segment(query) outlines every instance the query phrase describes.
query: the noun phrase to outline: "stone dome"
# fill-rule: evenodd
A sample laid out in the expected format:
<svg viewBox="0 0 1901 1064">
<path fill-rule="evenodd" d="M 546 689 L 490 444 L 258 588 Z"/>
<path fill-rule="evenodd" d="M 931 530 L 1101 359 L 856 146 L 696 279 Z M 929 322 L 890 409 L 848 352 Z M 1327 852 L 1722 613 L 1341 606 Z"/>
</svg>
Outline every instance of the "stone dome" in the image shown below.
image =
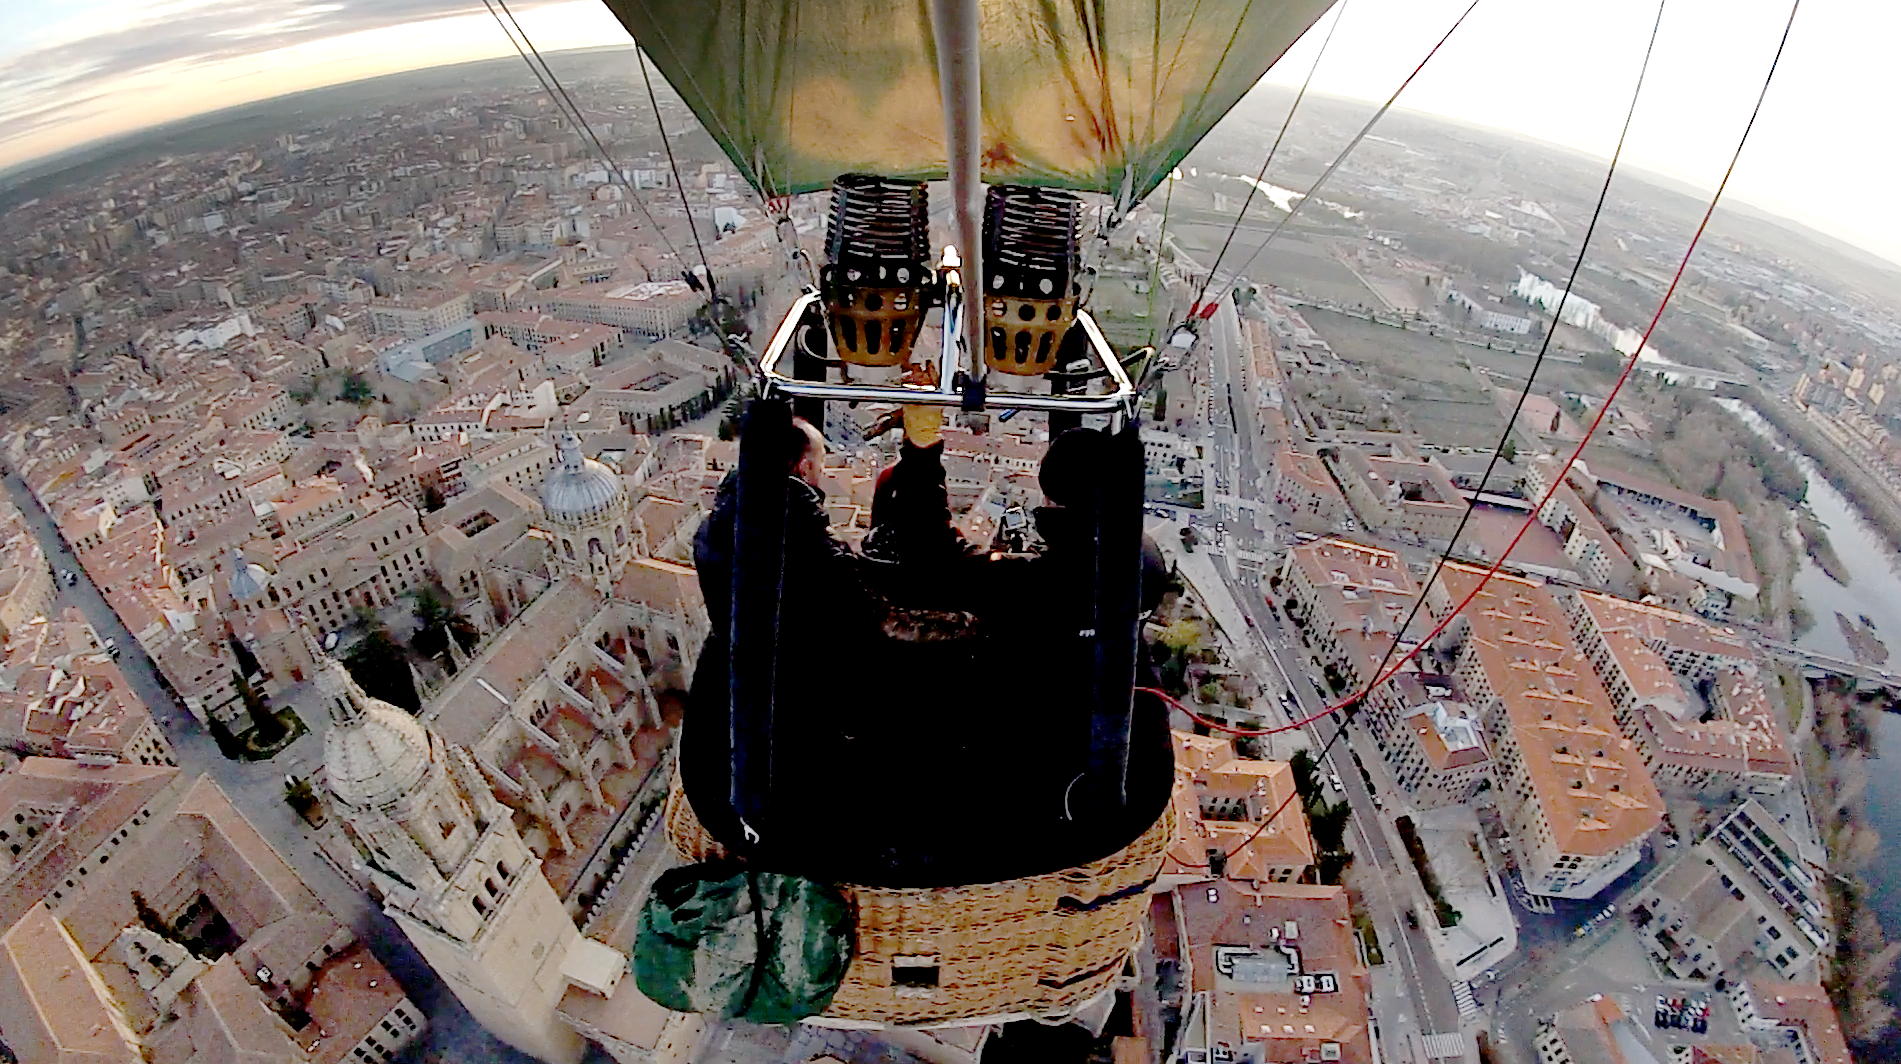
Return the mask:
<svg viewBox="0 0 1901 1064">
<path fill-rule="evenodd" d="M 544 510 L 550 521 L 572 525 L 587 523 L 609 515 L 624 505 L 625 494 L 620 478 L 601 462 L 585 458 L 577 437 L 571 431 L 562 434 L 557 444 L 559 467 L 548 475 L 541 490 Z"/>
<path fill-rule="evenodd" d="M 255 600 L 264 594 L 272 578 L 272 573 L 255 563 L 247 563 L 241 553 L 235 553 L 233 559 L 233 573 L 228 582 L 228 592 L 233 600 L 241 603 Z"/>
<path fill-rule="evenodd" d="M 423 784 L 431 764 L 430 736 L 421 723 L 400 708 L 365 694 L 340 663 L 332 659 L 321 663 L 317 684 L 333 720 L 325 736 L 324 762 L 327 787 L 343 804 L 360 809 L 390 806 L 413 793 Z"/>
</svg>

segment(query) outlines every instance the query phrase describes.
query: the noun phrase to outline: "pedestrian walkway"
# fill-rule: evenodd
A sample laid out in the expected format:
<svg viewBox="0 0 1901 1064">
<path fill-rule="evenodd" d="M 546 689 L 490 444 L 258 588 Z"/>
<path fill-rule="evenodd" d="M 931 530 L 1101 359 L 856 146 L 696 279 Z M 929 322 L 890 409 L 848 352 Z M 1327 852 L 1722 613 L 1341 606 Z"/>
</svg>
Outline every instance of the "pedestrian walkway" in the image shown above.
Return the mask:
<svg viewBox="0 0 1901 1064">
<path fill-rule="evenodd" d="M 1478 1012 L 1478 1007 L 1469 982 L 1462 980 L 1451 983 L 1454 1000 L 1463 1019 L 1470 1019 L 1476 1016 Z"/>
<path fill-rule="evenodd" d="M 1468 1039 L 1463 1031 L 1450 1033 L 1436 1033 L 1424 1035 L 1421 1042 L 1424 1055 L 1429 1059 L 1463 1059 L 1468 1051 Z M 1467 986 L 1463 983 L 1454 983 L 1455 991 Z M 1469 1001 L 1470 995 L 1468 988 L 1461 1006 L 1463 1014 L 1463 1001 Z"/>
</svg>

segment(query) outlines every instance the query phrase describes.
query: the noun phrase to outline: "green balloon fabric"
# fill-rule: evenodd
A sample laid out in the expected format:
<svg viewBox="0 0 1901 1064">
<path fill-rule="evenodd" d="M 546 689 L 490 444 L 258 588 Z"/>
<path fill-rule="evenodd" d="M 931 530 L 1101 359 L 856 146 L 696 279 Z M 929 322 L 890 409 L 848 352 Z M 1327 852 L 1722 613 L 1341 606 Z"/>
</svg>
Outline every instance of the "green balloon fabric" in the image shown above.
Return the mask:
<svg viewBox="0 0 1901 1064">
<path fill-rule="evenodd" d="M 668 1009 L 767 1024 L 789 1024 L 824 1011 L 843 980 L 853 949 L 853 917 L 846 899 L 830 886 L 795 876 L 749 870 L 736 862 L 712 862 L 672 869 L 657 879 L 640 915 L 631 967 L 641 993 Z"/>
</svg>

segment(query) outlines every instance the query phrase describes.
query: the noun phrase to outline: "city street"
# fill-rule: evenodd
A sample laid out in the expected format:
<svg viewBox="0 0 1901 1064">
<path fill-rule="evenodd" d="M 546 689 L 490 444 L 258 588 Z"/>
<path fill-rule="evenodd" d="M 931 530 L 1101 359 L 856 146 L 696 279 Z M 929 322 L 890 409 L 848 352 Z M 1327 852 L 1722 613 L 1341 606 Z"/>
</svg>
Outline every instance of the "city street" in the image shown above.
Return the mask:
<svg viewBox="0 0 1901 1064">
<path fill-rule="evenodd" d="M 7 488 L 57 573 L 75 571 L 77 582 L 68 588 L 61 579 L 54 611 L 75 605 L 101 638 L 114 640 L 122 650 L 117 664 L 171 743 L 183 773 L 209 775 L 335 916 L 353 928 L 430 1019 L 433 1028 L 417 1059 L 440 1058 L 445 1061 L 527 1062 L 531 1059 L 496 1041 L 472 1019 L 390 919 L 319 856 L 312 828 L 283 800 L 286 775 L 306 775 L 321 766 L 325 720 L 313 700 L 290 700 L 310 731 L 270 761 L 252 763 L 224 759 L 211 736 L 163 686 L 151 662 L 60 538 L 54 523 L 15 474 L 5 476 Z M 300 693 L 312 694 L 307 684 Z"/>
<path fill-rule="evenodd" d="M 1249 623 L 1246 631 L 1229 634 L 1272 669 L 1266 686 L 1290 691 L 1303 719 L 1325 708 L 1308 677 L 1312 674 L 1296 633 L 1265 607 L 1257 576 L 1240 570 L 1234 561 L 1239 551 L 1275 556 L 1280 532 L 1262 532 L 1240 507 L 1222 504 L 1220 495 L 1267 506 L 1255 402 L 1248 377 L 1251 361 L 1232 300 L 1224 299 L 1200 336 L 1213 369 L 1209 385 L 1209 498 L 1214 502 L 1219 538 L 1214 564 Z M 1415 873 L 1396 864 L 1378 809 L 1341 741 L 1329 754 L 1322 768 L 1340 778 L 1353 811 L 1349 840 L 1357 858 L 1351 876 L 1361 887 L 1388 965 L 1399 978 L 1375 978 L 1375 1010 L 1384 1060 L 1425 1063 L 1424 1035 L 1460 1031 L 1460 1018 L 1449 981 L 1434 960 L 1423 931 L 1410 929 L 1402 916 L 1414 903 L 1408 885 Z M 1309 728 L 1309 748 L 1319 750 L 1334 733 L 1330 717 Z"/>
</svg>

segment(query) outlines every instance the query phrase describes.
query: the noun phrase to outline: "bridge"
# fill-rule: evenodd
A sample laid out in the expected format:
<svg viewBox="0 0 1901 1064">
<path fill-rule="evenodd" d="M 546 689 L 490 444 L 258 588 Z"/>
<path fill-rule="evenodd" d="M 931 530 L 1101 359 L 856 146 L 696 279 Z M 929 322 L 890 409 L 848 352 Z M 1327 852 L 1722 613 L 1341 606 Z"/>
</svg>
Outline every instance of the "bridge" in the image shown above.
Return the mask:
<svg viewBox="0 0 1901 1064">
<path fill-rule="evenodd" d="M 1754 641 L 1764 654 L 1782 661 L 1800 666 L 1809 674 L 1832 674 L 1901 690 L 1901 681 L 1892 670 L 1867 665 L 1823 654 L 1763 635 L 1754 632 Z"/>
</svg>

